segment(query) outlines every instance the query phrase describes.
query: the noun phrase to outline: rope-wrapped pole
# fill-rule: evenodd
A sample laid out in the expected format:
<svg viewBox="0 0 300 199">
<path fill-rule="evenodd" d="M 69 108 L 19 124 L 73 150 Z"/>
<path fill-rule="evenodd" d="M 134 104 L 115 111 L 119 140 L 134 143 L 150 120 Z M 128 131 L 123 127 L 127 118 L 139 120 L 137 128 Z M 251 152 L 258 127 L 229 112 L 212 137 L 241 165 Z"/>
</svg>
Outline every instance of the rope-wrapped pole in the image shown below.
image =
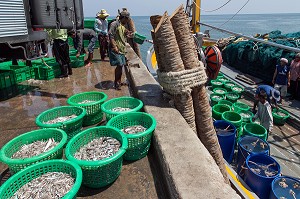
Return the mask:
<svg viewBox="0 0 300 199">
<path fill-rule="evenodd" d="M 229 180 L 227 174 L 225 165 L 222 153 L 213 124 L 211 113 L 211 110 L 207 96 L 205 85 L 205 81 L 203 84 L 192 88 L 192 95 L 193 105 L 195 116 L 197 133 L 199 138 L 204 145 L 210 153 L 219 167 L 220 170 L 224 178 L 225 182 L 229 184 Z M 189 70 L 197 68 L 201 68 L 201 72 L 206 76 L 205 69 L 203 63 L 198 60 L 196 49 L 193 38 L 190 32 L 189 20 L 186 14 L 182 5 L 174 12 L 174 13 L 171 17 L 172 24 L 180 51 L 181 57 L 183 61 L 185 70 Z"/>
<path fill-rule="evenodd" d="M 156 53 L 157 61 L 159 62 L 158 66 L 160 72 L 166 73 L 171 72 L 177 72 L 184 71 L 184 65 L 180 55 L 180 52 L 176 41 L 176 37 L 169 17 L 166 12 L 162 17 L 158 16 L 154 16 L 150 18 L 152 26 L 154 27 L 154 35 L 153 39 L 154 43 L 154 48 Z M 191 91 L 183 93 L 171 93 L 174 98 L 174 102 L 175 106 L 193 130 L 196 133 L 196 126 L 194 116 L 192 96 L 191 98 Z"/>
</svg>

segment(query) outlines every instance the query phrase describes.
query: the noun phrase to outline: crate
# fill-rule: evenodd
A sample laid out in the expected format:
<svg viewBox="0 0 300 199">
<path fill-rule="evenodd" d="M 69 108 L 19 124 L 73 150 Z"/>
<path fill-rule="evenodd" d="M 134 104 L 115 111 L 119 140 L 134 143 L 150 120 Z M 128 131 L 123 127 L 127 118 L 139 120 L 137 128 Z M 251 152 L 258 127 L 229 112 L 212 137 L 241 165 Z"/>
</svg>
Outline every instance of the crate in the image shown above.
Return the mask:
<svg viewBox="0 0 300 199">
<path fill-rule="evenodd" d="M 10 87 L 16 84 L 16 79 L 14 71 L 10 70 L 0 70 L 0 89 L 2 89 Z"/>
<path fill-rule="evenodd" d="M 17 85 L 14 85 L 9 87 L 1 89 L 0 90 L 0 101 L 4 101 L 14 97 L 18 95 L 19 93 L 19 91 Z"/>
<path fill-rule="evenodd" d="M 70 56 L 71 62 L 71 67 L 74 68 L 78 68 L 84 66 L 84 60 L 85 54 L 83 54 L 78 57 L 80 58 L 78 58 L 75 56 Z"/>
<path fill-rule="evenodd" d="M 135 31 L 133 40 L 135 43 L 142 44 L 143 44 L 146 38 L 145 36 L 141 35 L 136 32 Z"/>
<path fill-rule="evenodd" d="M 10 70 L 14 71 L 16 79 L 16 83 L 19 83 L 27 80 L 31 78 L 31 73 L 30 68 L 31 67 L 27 66 L 11 65 L 10 68 Z"/>
<path fill-rule="evenodd" d="M 0 69 L 3 70 L 10 69 L 10 67 L 12 64 L 13 66 L 12 61 L 8 61 L 4 62 L 1 62 L 0 65 Z M 21 66 L 25 66 L 25 62 L 21 61 L 18 61 L 18 65 Z"/>
</svg>

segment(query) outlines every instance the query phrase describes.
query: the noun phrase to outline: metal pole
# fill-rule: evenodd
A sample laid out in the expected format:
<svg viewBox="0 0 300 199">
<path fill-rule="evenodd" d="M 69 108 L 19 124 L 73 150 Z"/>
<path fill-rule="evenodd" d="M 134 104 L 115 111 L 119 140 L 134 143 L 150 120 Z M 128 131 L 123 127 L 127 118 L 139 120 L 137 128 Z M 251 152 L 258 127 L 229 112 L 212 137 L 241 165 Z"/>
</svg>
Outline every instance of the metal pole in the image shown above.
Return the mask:
<svg viewBox="0 0 300 199">
<path fill-rule="evenodd" d="M 246 36 L 242 34 L 233 32 L 227 30 L 212 26 L 208 24 L 202 23 L 201 22 L 198 24 L 206 26 L 219 31 L 225 33 L 231 34 L 231 35 L 243 37 L 248 39 L 251 40 L 265 44 L 269 45 L 283 49 L 287 50 L 288 51 L 296 52 L 296 53 L 300 52 L 300 49 L 298 48 L 291 47 L 283 45 L 268 41 L 260 39 L 255 38 L 251 36 Z"/>
</svg>

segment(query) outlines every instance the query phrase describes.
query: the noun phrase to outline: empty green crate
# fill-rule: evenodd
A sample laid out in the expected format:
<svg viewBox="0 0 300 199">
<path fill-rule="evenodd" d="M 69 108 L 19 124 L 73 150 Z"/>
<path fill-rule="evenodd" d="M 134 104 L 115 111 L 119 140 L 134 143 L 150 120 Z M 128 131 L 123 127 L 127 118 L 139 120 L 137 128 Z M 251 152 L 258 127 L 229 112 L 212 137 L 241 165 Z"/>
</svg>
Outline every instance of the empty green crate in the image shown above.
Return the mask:
<svg viewBox="0 0 300 199">
<path fill-rule="evenodd" d="M 0 65 L 0 69 L 3 70 L 10 69 L 11 64 L 12 66 L 12 61 L 7 61 L 5 62 L 1 62 Z M 21 66 L 25 66 L 25 63 L 22 61 L 18 61 L 18 65 Z"/>
<path fill-rule="evenodd" d="M 27 80 L 31 78 L 31 75 L 29 66 L 23 66 L 15 65 L 11 65 L 10 68 L 10 70 L 14 71 L 16 79 L 16 83 L 19 83 Z"/>
<path fill-rule="evenodd" d="M 83 54 L 78 57 L 80 58 L 78 58 L 75 56 L 70 56 L 71 62 L 71 66 L 72 68 L 76 68 L 84 66 L 84 60 L 85 54 Z"/>
<path fill-rule="evenodd" d="M 16 79 L 14 71 L 10 70 L 0 70 L 0 89 L 2 89 L 7 88 L 16 84 Z"/>
</svg>

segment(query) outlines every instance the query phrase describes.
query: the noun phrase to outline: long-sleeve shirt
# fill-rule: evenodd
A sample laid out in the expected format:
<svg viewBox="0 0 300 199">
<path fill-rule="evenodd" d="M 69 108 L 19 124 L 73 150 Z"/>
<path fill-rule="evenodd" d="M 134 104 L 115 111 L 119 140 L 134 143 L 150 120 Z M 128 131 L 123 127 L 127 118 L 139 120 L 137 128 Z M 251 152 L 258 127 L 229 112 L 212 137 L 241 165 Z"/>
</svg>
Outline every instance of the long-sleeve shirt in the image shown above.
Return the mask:
<svg viewBox="0 0 300 199">
<path fill-rule="evenodd" d="M 300 61 L 296 62 L 295 60 L 292 60 L 290 67 L 290 73 L 291 77 L 289 78 L 293 81 L 296 81 L 298 77 L 299 79 L 300 75 Z"/>
<path fill-rule="evenodd" d="M 108 22 L 105 18 L 105 20 L 99 19 L 96 18 L 94 26 L 94 28 L 97 34 L 101 33 L 106 35 L 108 32 Z"/>
<path fill-rule="evenodd" d="M 46 29 L 47 32 L 51 40 L 52 39 L 60 39 L 64 41 L 68 40 L 67 39 L 67 29 L 59 29 L 61 30 L 53 29 Z"/>
<path fill-rule="evenodd" d="M 271 107 L 268 101 L 265 101 L 265 102 L 263 105 L 260 101 L 258 104 L 258 110 L 254 117 L 254 119 L 260 118 L 260 124 L 268 130 L 271 131 L 273 126 L 273 119 Z"/>
<path fill-rule="evenodd" d="M 76 36 L 73 40 L 74 44 L 74 48 L 79 52 L 81 52 L 81 51 L 83 47 L 83 40 L 90 40 L 94 37 L 96 37 L 96 34 L 94 30 L 90 29 L 79 29 L 81 30 L 77 30 L 77 32 Z"/>
</svg>

